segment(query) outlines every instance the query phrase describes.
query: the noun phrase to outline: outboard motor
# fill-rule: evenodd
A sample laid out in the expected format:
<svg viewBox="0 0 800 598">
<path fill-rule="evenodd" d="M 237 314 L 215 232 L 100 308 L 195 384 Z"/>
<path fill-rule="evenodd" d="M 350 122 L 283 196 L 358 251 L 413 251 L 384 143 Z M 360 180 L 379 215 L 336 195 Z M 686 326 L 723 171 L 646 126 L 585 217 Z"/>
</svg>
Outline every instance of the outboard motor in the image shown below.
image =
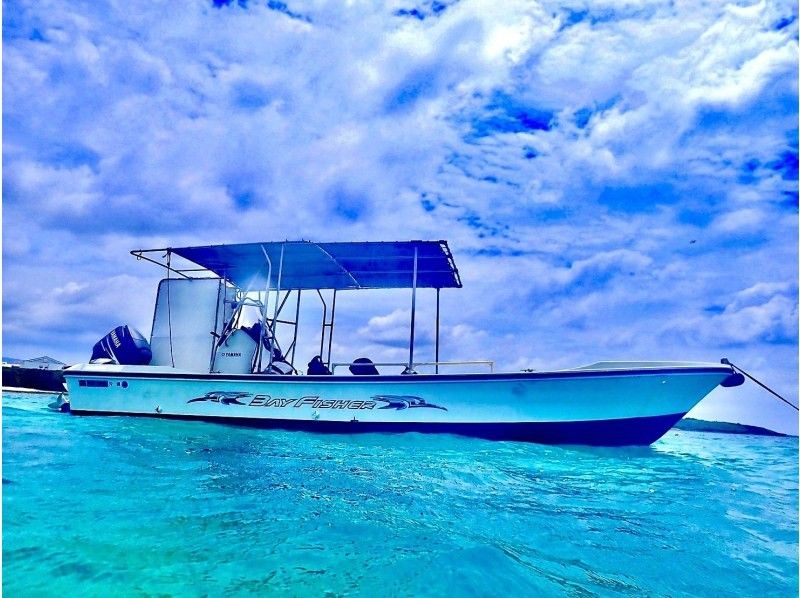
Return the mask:
<svg viewBox="0 0 800 598">
<path fill-rule="evenodd" d="M 94 345 L 90 363 L 101 360 L 109 360 L 120 365 L 146 365 L 150 363 L 152 355 L 149 343 L 139 331 L 126 325 L 117 327 L 109 333 Z"/>
</svg>

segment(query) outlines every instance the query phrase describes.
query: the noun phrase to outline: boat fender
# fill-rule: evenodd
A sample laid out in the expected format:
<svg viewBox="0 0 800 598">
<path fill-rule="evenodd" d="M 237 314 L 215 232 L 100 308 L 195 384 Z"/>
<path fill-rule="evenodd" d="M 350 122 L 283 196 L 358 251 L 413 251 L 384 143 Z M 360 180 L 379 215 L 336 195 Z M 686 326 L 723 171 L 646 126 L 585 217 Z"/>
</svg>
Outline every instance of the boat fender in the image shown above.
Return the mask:
<svg viewBox="0 0 800 598">
<path fill-rule="evenodd" d="M 720 385 L 727 388 L 740 386 L 744 383 L 745 379 L 743 375 L 739 372 L 735 372 L 723 380 Z"/>
</svg>

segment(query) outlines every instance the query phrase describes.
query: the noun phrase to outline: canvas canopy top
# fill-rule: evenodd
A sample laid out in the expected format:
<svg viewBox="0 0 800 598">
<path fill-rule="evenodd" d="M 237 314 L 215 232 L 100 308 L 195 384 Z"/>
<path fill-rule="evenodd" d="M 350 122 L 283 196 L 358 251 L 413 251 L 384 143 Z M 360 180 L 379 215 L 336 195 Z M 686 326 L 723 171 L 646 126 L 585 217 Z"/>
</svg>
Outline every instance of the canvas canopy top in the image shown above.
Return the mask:
<svg viewBox="0 0 800 598">
<path fill-rule="evenodd" d="M 326 289 L 388 289 L 413 288 L 416 259 L 416 288 L 459 288 L 463 285 L 446 241 L 415 241 L 399 242 L 346 242 L 318 243 L 307 241 L 286 241 L 171 248 L 166 249 L 167 255 L 174 254 L 194 263 L 241 288 L 277 288 L 279 274 L 281 290 Z M 139 250 L 131 253 L 139 257 L 152 250 Z"/>
</svg>

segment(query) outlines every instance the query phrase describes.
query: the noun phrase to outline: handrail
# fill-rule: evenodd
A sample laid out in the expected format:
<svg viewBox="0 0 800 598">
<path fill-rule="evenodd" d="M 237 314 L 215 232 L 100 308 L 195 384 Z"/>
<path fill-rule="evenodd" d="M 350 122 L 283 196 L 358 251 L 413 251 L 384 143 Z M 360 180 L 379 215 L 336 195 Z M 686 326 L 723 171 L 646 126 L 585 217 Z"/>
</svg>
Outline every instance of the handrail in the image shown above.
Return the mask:
<svg viewBox="0 0 800 598">
<path fill-rule="evenodd" d="M 472 360 L 470 361 L 441 361 L 419 362 L 414 362 L 413 366 L 444 366 L 467 365 L 487 365 L 493 374 L 495 361 L 490 360 Z M 371 365 L 385 367 L 393 366 L 402 367 L 407 367 L 408 362 L 376 362 Z M 353 364 L 352 362 L 337 362 L 331 364 L 331 371 L 335 372 L 336 367 L 345 366 L 349 366 Z"/>
</svg>

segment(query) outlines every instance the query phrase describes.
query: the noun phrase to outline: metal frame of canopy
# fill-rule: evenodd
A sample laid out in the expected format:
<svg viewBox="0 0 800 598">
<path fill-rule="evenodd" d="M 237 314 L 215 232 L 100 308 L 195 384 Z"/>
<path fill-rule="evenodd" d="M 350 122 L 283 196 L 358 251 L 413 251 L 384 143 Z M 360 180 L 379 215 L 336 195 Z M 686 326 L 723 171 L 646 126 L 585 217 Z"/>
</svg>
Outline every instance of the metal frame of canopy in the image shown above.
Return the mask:
<svg viewBox="0 0 800 598">
<path fill-rule="evenodd" d="M 265 287 L 270 274 L 269 263 L 275 264 L 282 260 L 282 288 L 292 290 L 318 289 L 343 290 L 347 289 L 412 288 L 415 256 L 417 264 L 417 288 L 445 288 L 462 287 L 458 271 L 446 241 L 436 241 L 316 243 L 307 241 L 288 241 L 137 250 L 130 252 L 136 256 L 163 264 L 144 255 L 148 253 L 162 253 L 164 258 L 174 254 L 207 270 L 241 288 Z M 192 268 L 173 269 L 182 276 L 198 270 Z"/>
<path fill-rule="evenodd" d="M 291 324 L 294 328 L 290 363 L 294 368 L 301 290 L 316 290 L 323 306 L 323 313 L 320 346 L 320 358 L 324 351 L 326 328 L 328 328 L 327 367 L 331 368 L 331 350 L 335 319 L 336 293 L 340 290 L 389 289 L 411 288 L 411 312 L 409 354 L 405 372 L 414 373 L 414 355 L 417 288 L 434 288 L 436 292 L 435 361 L 425 363 L 435 365 L 435 373 L 439 374 L 439 359 L 440 337 L 440 289 L 445 288 L 461 288 L 462 284 L 452 255 L 446 241 L 316 243 L 308 241 L 292 241 L 133 250 L 132 255 L 163 267 L 183 278 L 198 278 L 210 273 L 215 274 L 247 297 L 257 285 L 264 288 L 264 302 L 260 300 L 261 290 L 255 303 L 259 307 L 262 324 L 262 340 L 259 344 L 252 365 L 253 371 L 261 371 L 263 342 L 269 333 L 275 340 L 277 323 Z M 295 321 L 277 320 L 292 291 L 297 291 Z M 173 254 L 195 264 L 201 268 L 174 268 L 172 262 Z M 333 290 L 330 322 L 327 321 L 327 304 L 322 294 L 323 290 Z M 269 293 L 275 291 L 275 297 L 272 320 L 267 317 Z M 272 286 L 273 260 L 278 262 L 276 285 Z M 268 367 L 272 368 L 274 356 L 270 350 Z M 216 343 L 214 356 L 220 344 Z M 281 291 L 286 293 L 281 301 Z"/>
</svg>

